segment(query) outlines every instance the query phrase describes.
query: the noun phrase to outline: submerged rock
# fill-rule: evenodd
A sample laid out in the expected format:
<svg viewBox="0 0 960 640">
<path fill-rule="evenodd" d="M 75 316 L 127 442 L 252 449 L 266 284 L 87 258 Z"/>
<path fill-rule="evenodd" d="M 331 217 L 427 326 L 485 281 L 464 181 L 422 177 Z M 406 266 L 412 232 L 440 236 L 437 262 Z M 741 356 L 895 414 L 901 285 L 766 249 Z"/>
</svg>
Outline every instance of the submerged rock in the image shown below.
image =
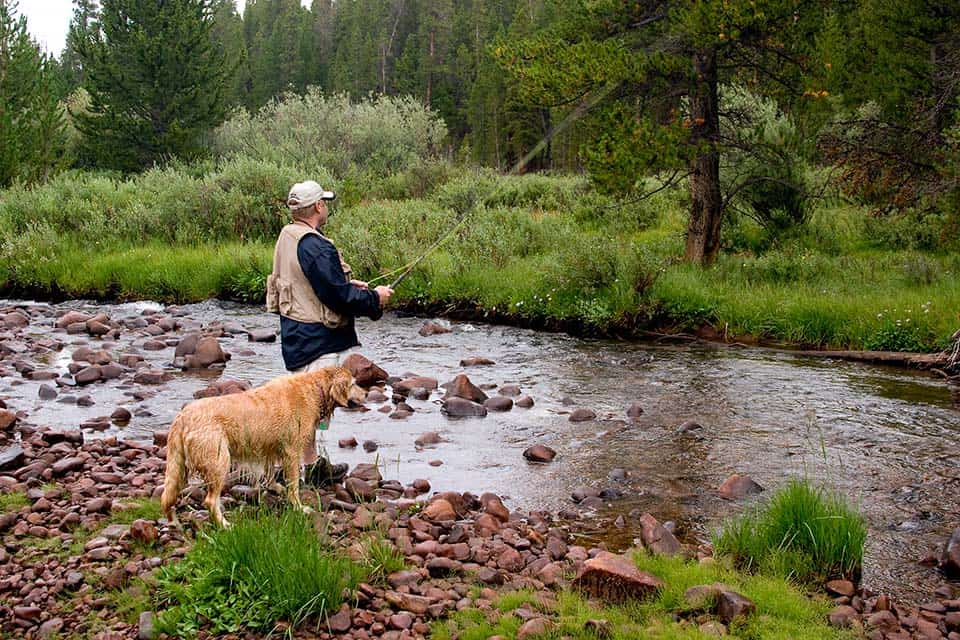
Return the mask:
<svg viewBox="0 0 960 640">
<path fill-rule="evenodd" d="M 718 489 L 720 496 L 726 499 L 733 500 L 764 491 L 763 487 L 757 483 L 749 475 L 733 474 L 725 480 Z"/>
<path fill-rule="evenodd" d="M 451 417 L 482 417 L 487 415 L 487 409 L 482 405 L 460 397 L 452 397 L 444 399 L 442 406 L 442 411 L 447 415 Z"/>
</svg>

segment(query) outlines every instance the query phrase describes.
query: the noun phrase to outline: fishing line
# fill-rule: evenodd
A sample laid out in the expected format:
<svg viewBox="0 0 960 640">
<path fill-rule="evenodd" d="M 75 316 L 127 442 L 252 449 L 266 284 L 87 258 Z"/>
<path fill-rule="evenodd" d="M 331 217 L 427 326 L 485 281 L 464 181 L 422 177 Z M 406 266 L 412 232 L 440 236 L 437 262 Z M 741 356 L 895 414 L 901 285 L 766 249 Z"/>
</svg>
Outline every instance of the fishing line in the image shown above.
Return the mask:
<svg viewBox="0 0 960 640">
<path fill-rule="evenodd" d="M 588 96 L 559 123 L 548 131 L 534 147 L 514 165 L 512 169 L 502 177 L 506 177 L 519 173 L 535 156 L 539 154 L 550 141 L 574 122 L 582 117 L 619 86 L 619 83 L 609 83 L 603 89 L 592 96 Z M 401 271 L 401 275 L 389 285 L 391 289 L 395 289 L 412 271 L 417 265 L 435 250 L 459 228 L 478 207 L 482 199 L 477 196 L 472 203 L 450 227 L 422 254 L 407 264 L 379 276 L 367 284 L 371 284 Z M 497 185 L 484 199 L 492 200 L 505 185 L 501 180 Z"/>
</svg>

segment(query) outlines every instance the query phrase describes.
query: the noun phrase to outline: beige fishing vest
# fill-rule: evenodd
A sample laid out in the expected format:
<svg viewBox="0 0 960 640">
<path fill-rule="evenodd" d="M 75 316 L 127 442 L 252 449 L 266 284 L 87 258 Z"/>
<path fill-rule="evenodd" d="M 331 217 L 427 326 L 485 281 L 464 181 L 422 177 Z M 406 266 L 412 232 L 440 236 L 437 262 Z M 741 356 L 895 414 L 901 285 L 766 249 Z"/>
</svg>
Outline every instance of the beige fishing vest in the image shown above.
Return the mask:
<svg viewBox="0 0 960 640">
<path fill-rule="evenodd" d="M 349 319 L 338 314 L 323 304 L 318 298 L 299 263 L 297 252 L 299 242 L 307 234 L 321 235 L 307 224 L 297 222 L 287 225 L 281 230 L 275 248 L 273 260 L 273 270 L 267 280 L 266 310 L 271 313 L 278 313 L 285 317 L 301 322 L 310 323 L 321 323 L 330 328 L 335 329 L 348 325 Z M 351 269 L 341 258 L 341 265 L 348 281 Z"/>
</svg>

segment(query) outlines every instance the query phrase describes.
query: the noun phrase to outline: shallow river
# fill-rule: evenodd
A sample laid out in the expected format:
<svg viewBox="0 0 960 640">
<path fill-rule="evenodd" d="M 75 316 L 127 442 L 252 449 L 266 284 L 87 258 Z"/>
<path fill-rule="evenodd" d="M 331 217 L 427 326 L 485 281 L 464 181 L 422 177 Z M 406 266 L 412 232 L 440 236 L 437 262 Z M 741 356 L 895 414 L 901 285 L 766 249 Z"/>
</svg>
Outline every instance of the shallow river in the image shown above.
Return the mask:
<svg viewBox="0 0 960 640">
<path fill-rule="evenodd" d="M 435 489 L 499 493 L 510 508 L 558 510 L 573 507 L 570 491 L 582 485 L 617 489 L 624 494 L 602 511 L 596 538 L 622 548 L 639 534 L 635 515 L 647 510 L 661 521 L 675 520 L 678 536 L 687 541 L 706 540 L 726 516 L 739 512 L 750 501 L 727 502 L 715 490 L 732 473 L 746 473 L 770 491 L 792 476 L 805 476 L 839 490 L 862 507 L 870 526 L 863 582 L 872 589 L 915 601 L 929 600 L 941 576 L 916 561 L 938 550 L 960 520 L 958 446 L 960 423 L 955 390 L 927 374 L 805 357 L 759 349 L 588 340 L 509 327 L 453 322 L 452 333 L 421 338 L 417 332 L 422 320 L 388 315 L 380 323 L 360 322 L 362 352 L 395 376 L 411 372 L 445 381 L 464 371 L 475 384 L 518 383 L 535 401 L 535 407 L 468 419 L 449 419 L 441 414 L 437 394 L 427 401 L 408 400 L 417 412 L 406 420 L 394 420 L 379 411 L 337 413 L 324 444 L 335 462 L 379 462 L 385 476 L 406 482 L 426 477 Z M 138 402 L 128 395 L 135 385 L 113 382 L 85 387 L 97 404 L 89 407 L 38 399 L 39 382 L 0 381 L 0 396 L 29 411 L 31 423 L 70 427 L 123 406 L 141 414 L 117 432 L 121 437 L 150 439 L 153 430 L 166 429 L 179 407 L 222 372 L 187 374 L 174 370 L 174 380 L 152 397 Z M 233 354 L 222 375 L 257 385 L 283 372 L 278 343 L 253 343 L 241 336 L 221 339 L 224 349 Z M 233 320 L 250 329 L 277 326 L 276 318 L 249 307 L 209 302 L 182 308 L 199 321 Z M 139 314 L 154 303 L 103 305 L 72 303 L 56 307 L 107 312 L 114 321 Z M 558 458 L 547 466 L 526 463 L 521 451 L 536 442 L 556 449 Z M 378 451 L 337 449 L 338 438 L 377 441 Z M 420 451 L 414 446 L 414 439 L 425 431 L 438 431 L 446 441 Z M 598 420 L 571 424 L 565 414 L 577 406 L 595 409 Z M 141 345 L 147 337 L 125 330 L 114 353 Z M 480 355 L 496 361 L 494 366 L 460 368 L 460 359 Z M 156 366 L 169 365 L 173 350 L 141 353 Z M 73 349 L 70 344 L 48 363 L 65 370 Z M 678 434 L 676 426 L 693 419 L 704 427 L 694 434 Z M 637 421 L 627 421 L 625 409 L 637 401 L 645 411 Z M 619 529 L 610 523 L 622 513 L 627 525 Z"/>
</svg>

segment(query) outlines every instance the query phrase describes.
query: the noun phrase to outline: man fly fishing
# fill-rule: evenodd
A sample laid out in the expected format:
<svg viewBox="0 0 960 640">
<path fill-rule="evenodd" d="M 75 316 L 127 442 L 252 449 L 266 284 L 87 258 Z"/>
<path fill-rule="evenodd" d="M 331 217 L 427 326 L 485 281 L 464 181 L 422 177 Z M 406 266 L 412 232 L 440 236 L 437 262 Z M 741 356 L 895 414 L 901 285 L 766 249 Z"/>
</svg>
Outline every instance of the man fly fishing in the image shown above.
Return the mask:
<svg viewBox="0 0 960 640">
<path fill-rule="evenodd" d="M 282 228 L 276 243 L 272 271 L 267 280 L 267 311 L 280 314 L 282 355 L 286 369 L 292 372 L 307 372 L 339 364 L 350 350 L 360 345 L 353 322 L 358 315 L 378 320 L 394 290 L 388 286 L 378 286 L 371 290 L 366 282 L 350 279 L 351 271 L 332 242 L 320 232 L 330 215 L 327 203 L 336 197 L 332 191 L 325 191 L 315 180 L 293 184 L 286 201 L 294 222 Z M 331 465 L 325 458 L 318 458 L 315 435 L 303 453 L 307 482 L 322 484 L 338 481 L 346 472 L 347 464 Z M 329 429 L 329 424 L 320 423 L 320 430 Z"/>
</svg>

